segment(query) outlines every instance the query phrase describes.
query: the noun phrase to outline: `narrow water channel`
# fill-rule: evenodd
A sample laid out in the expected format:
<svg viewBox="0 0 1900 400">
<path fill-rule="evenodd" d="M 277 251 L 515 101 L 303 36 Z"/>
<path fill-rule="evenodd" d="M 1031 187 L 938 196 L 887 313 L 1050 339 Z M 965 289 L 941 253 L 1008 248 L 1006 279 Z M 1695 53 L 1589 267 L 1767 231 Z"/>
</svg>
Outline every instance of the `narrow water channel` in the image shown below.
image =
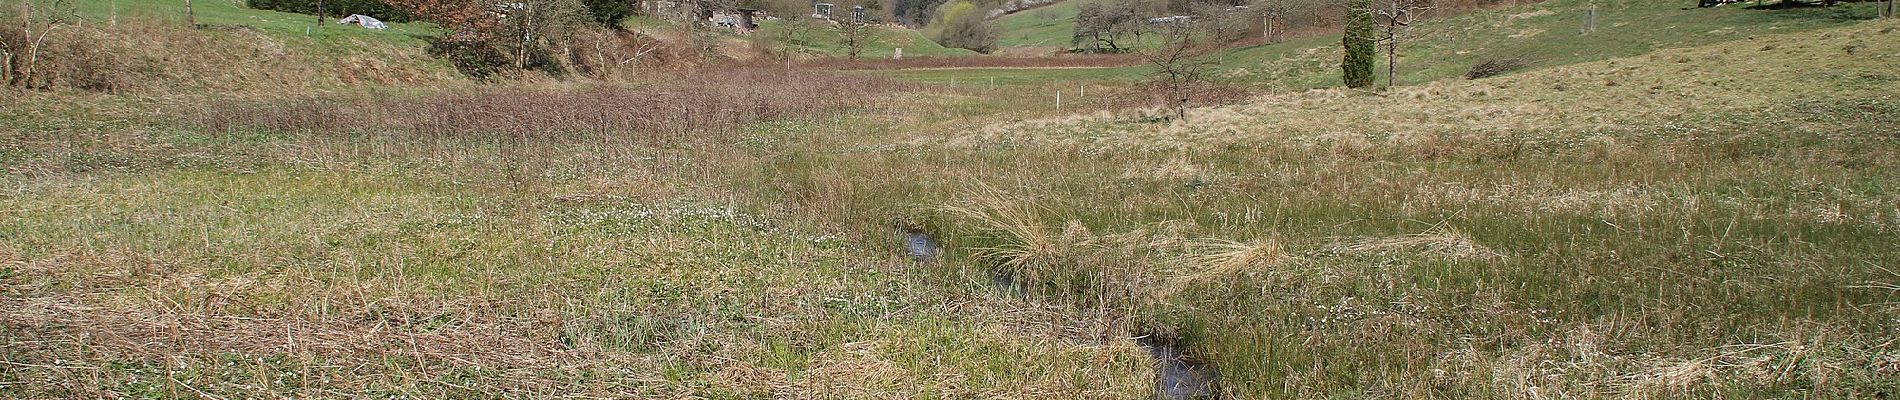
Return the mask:
<svg viewBox="0 0 1900 400">
<path fill-rule="evenodd" d="M 915 230 L 900 230 L 906 251 L 913 261 L 922 263 L 935 260 L 941 255 L 942 249 L 940 242 L 935 238 L 926 233 Z"/>
<path fill-rule="evenodd" d="M 1218 372 L 1214 366 L 1186 355 L 1178 344 L 1172 340 L 1161 339 L 1155 335 L 1145 335 L 1136 339 L 1138 345 L 1147 350 L 1154 359 L 1156 367 L 1156 398 L 1163 400 L 1179 400 L 1210 399 L 1216 397 Z M 898 229 L 906 252 L 914 262 L 924 263 L 938 260 L 943 251 L 941 243 L 938 239 L 926 233 L 912 229 Z M 1020 297 L 1023 293 L 1023 282 L 1019 282 L 1014 275 L 1004 272 L 991 272 L 990 279 L 992 289 L 1010 296 Z"/>
<path fill-rule="evenodd" d="M 1137 339 L 1138 344 L 1149 351 L 1156 364 L 1157 399 L 1168 400 L 1210 399 L 1215 397 L 1218 372 L 1214 366 L 1193 358 L 1185 354 L 1177 344 L 1171 341 L 1158 339 L 1152 334 Z"/>
</svg>

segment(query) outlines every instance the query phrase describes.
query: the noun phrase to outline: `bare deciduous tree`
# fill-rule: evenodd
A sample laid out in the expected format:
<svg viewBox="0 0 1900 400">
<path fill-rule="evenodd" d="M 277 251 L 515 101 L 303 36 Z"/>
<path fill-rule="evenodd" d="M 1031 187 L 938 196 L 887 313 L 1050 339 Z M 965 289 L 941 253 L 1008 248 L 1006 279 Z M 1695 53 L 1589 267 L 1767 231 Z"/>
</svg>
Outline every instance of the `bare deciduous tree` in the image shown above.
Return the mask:
<svg viewBox="0 0 1900 400">
<path fill-rule="evenodd" d="M 1112 2 L 1086 2 L 1079 6 L 1074 21 L 1074 28 L 1071 45 L 1080 50 L 1095 52 L 1121 53 L 1127 50 L 1123 39 L 1125 35 L 1139 35 L 1140 30 L 1144 28 L 1137 0 L 1121 0 Z"/>
<path fill-rule="evenodd" d="M 1135 51 L 1144 61 L 1155 67 L 1154 78 L 1148 83 L 1166 97 L 1167 104 L 1174 112 L 1175 119 L 1184 119 L 1186 109 L 1196 94 L 1206 91 L 1209 87 L 1205 74 L 1207 67 L 1213 63 L 1204 56 L 1207 32 L 1187 21 L 1162 25 L 1155 33 L 1164 40 L 1161 45 Z"/>
<path fill-rule="evenodd" d="M 839 36 L 840 44 L 845 47 L 848 57 L 852 59 L 859 58 L 864 48 L 871 42 L 877 40 L 878 28 L 855 18 L 837 18 L 835 28 Z"/>
<path fill-rule="evenodd" d="M 1398 67 L 1398 48 L 1407 28 L 1419 20 L 1436 5 L 1436 0 L 1381 0 L 1381 4 L 1372 11 L 1378 20 L 1381 31 L 1379 41 L 1386 46 L 1388 61 L 1388 86 L 1397 86 L 1396 74 Z"/>
</svg>

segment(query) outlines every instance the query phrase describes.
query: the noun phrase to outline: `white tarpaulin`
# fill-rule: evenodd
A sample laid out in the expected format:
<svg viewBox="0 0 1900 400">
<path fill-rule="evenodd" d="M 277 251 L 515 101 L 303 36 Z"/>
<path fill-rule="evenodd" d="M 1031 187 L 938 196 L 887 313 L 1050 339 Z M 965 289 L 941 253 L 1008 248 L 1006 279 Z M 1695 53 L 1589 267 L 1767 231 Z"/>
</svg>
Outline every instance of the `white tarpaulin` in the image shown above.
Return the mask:
<svg viewBox="0 0 1900 400">
<path fill-rule="evenodd" d="M 387 25 L 379 20 L 368 16 L 357 14 L 353 14 L 339 21 L 340 24 L 357 24 L 365 28 L 374 29 L 386 29 Z"/>
</svg>

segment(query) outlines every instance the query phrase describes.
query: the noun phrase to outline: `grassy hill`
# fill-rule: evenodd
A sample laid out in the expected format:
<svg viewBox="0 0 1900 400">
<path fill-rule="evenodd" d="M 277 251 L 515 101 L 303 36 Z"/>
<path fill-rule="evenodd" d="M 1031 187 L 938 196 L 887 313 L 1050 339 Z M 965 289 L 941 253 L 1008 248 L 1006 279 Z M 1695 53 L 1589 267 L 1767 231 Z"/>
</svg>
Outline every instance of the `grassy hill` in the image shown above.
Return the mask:
<svg viewBox="0 0 1900 400">
<path fill-rule="evenodd" d="M 365 29 L 352 25 L 340 25 L 335 23 L 340 16 L 333 16 L 319 26 L 312 15 L 252 9 L 243 6 L 241 1 L 194 1 L 195 23 L 213 27 L 245 27 L 262 31 L 283 38 L 305 37 L 316 43 L 331 43 L 353 39 L 404 45 L 420 45 L 422 36 L 434 33 L 434 25 L 426 23 L 389 23 L 386 30 Z M 119 20 L 140 20 L 184 24 L 183 1 L 151 0 L 74 0 L 73 4 L 76 12 L 90 23 L 110 24 Z"/>
<path fill-rule="evenodd" d="M 975 51 L 944 47 L 925 37 L 918 30 L 879 27 L 875 40 L 865 47 L 860 55 L 861 58 L 879 59 L 889 59 L 896 48 L 902 48 L 906 57 L 948 57 L 977 55 Z M 805 53 L 833 57 L 843 57 L 848 55 L 847 49 L 841 44 L 839 34 L 834 30 L 822 27 L 809 30 L 788 42 Z M 754 34 L 774 35 L 783 21 L 779 20 L 760 21 L 760 29 Z"/>
<path fill-rule="evenodd" d="M 1530 70 L 1646 53 L 1656 50 L 1741 40 L 1760 35 L 1804 31 L 1848 25 L 1876 17 L 1878 5 L 1871 3 L 1844 3 L 1836 7 L 1760 8 L 1737 6 L 1702 9 L 1664 1 L 1628 0 L 1549 0 L 1534 4 L 1486 10 L 1421 22 L 1408 32 L 1401 45 L 1399 83 L 1407 85 L 1460 77 L 1474 64 L 1486 60 L 1512 58 L 1526 60 Z M 1215 80 L 1243 86 L 1279 89 L 1303 89 L 1339 86 L 1339 35 L 1327 35 L 1228 49 L 1209 56 Z M 1032 38 L 1024 43 L 1055 41 L 1062 18 L 1047 16 L 1039 18 L 1032 11 L 1004 16 L 1004 25 L 1022 27 L 1015 36 Z M 1150 67 L 1137 66 L 1114 72 L 1098 70 L 1037 71 L 1038 81 L 1109 78 L 1141 79 Z M 949 81 L 957 72 L 895 72 L 889 74 L 901 77 L 919 76 L 928 81 Z M 1593 34 L 1579 34 L 1584 11 L 1596 6 L 1599 26 Z M 1385 58 L 1381 51 L 1377 68 L 1379 80 L 1384 84 Z M 1074 0 L 1043 8 L 1061 11 Z M 1067 33 L 1060 34 L 1065 45 Z"/>
<path fill-rule="evenodd" d="M 1084 2 L 1096 0 L 1068 0 L 1029 10 L 1010 14 L 997 18 L 995 22 L 1000 32 L 998 36 L 998 47 L 1068 48 L 1073 34 L 1073 19 L 1077 13 L 1077 7 Z"/>
<path fill-rule="evenodd" d="M 1742 40 L 1761 35 L 1804 31 L 1850 24 L 1877 16 L 1877 7 L 1874 3 L 1847 3 L 1831 8 L 1808 7 L 1791 9 L 1732 6 L 1704 9 L 1685 6 L 1679 2 L 1636 0 L 1551 0 L 1529 5 L 1489 10 L 1422 22 L 1401 43 L 1399 84 L 1413 84 L 1456 77 L 1481 60 L 1520 58 L 1539 68 L 1648 53 L 1660 49 Z M 1338 36 L 1324 36 L 1229 50 L 1218 56 L 1228 80 L 1248 82 L 1272 82 L 1270 86 L 1284 88 L 1324 87 L 1338 85 Z M 1579 33 L 1586 9 L 1597 7 L 1597 31 L 1588 35 Z M 1378 73 L 1384 81 L 1384 56 L 1381 52 Z"/>
</svg>

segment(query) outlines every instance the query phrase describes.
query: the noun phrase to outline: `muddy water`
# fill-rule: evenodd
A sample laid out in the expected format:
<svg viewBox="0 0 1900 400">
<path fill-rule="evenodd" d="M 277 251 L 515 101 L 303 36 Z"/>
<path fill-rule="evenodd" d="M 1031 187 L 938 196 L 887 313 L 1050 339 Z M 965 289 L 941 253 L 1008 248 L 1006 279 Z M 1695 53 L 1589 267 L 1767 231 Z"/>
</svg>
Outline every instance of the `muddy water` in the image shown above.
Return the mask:
<svg viewBox="0 0 1900 400">
<path fill-rule="evenodd" d="M 1136 341 L 1140 346 L 1148 350 L 1155 359 L 1157 367 L 1157 390 L 1155 398 L 1165 400 L 1209 399 L 1216 396 L 1217 369 L 1213 366 L 1186 356 L 1176 344 L 1169 341 L 1153 339 L 1153 336 L 1144 336 Z"/>
<path fill-rule="evenodd" d="M 1016 280 L 1014 274 L 1006 272 L 991 272 L 989 275 L 992 290 L 1013 297 L 1023 297 L 1023 288 Z"/>
<path fill-rule="evenodd" d="M 913 261 L 920 262 L 928 262 L 936 259 L 941 255 L 942 249 L 940 242 L 929 234 L 913 230 L 900 230 L 906 251 Z"/>
</svg>

